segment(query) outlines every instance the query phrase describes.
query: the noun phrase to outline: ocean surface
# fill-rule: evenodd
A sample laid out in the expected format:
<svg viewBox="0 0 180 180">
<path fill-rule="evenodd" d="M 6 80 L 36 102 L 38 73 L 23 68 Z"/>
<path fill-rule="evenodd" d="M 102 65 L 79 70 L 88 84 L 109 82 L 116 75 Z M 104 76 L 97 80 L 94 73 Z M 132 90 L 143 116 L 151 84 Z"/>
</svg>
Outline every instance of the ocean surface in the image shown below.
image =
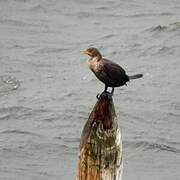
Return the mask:
<svg viewBox="0 0 180 180">
<path fill-rule="evenodd" d="M 124 169 L 123 180 L 180 180 L 180 174 L 180 0 L 174 0 L 91 0 L 0 0 L 0 180 L 73 180 L 76 176 L 80 136 L 84 125 L 96 101 L 96 94 L 102 92 L 104 85 L 98 81 L 89 69 L 86 62 L 89 57 L 82 55 L 83 50 L 91 46 L 97 47 L 102 52 L 103 56 L 117 62 L 126 70 L 128 74 L 143 73 L 144 78 L 132 81 L 126 86 L 115 89 L 114 101 L 123 139 L 124 161 Z"/>
</svg>

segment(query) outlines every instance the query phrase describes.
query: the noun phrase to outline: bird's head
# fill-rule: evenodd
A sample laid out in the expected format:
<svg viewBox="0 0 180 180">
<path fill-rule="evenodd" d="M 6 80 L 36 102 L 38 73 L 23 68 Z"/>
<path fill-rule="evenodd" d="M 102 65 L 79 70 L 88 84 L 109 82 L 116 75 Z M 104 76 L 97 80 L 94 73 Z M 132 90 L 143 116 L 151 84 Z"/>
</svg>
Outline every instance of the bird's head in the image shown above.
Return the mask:
<svg viewBox="0 0 180 180">
<path fill-rule="evenodd" d="M 97 48 L 92 47 L 87 49 L 84 51 L 84 54 L 86 54 L 93 58 L 96 57 L 102 58 L 101 57 L 101 55 Z"/>
</svg>

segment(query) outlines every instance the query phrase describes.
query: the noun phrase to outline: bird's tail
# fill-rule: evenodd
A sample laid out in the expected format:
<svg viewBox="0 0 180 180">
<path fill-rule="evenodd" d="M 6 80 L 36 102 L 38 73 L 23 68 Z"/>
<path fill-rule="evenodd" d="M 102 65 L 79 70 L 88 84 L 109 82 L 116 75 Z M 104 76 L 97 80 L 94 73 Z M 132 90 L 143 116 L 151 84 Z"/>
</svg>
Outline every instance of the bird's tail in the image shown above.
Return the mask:
<svg viewBox="0 0 180 180">
<path fill-rule="evenodd" d="M 143 74 L 137 74 L 129 76 L 129 80 L 133 79 L 137 79 L 143 77 Z"/>
</svg>

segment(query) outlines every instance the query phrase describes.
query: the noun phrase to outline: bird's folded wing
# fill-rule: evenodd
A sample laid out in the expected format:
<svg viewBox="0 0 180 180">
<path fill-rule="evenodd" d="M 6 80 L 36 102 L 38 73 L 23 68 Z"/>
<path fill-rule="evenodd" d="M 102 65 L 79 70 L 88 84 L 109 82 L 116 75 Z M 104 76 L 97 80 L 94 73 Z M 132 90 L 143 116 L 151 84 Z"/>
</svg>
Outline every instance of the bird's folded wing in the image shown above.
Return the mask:
<svg viewBox="0 0 180 180">
<path fill-rule="evenodd" d="M 118 82 L 127 81 L 127 76 L 125 71 L 121 66 L 106 59 L 104 59 L 103 64 L 105 73 L 107 74 L 109 78 L 117 82 L 118 84 Z"/>
</svg>

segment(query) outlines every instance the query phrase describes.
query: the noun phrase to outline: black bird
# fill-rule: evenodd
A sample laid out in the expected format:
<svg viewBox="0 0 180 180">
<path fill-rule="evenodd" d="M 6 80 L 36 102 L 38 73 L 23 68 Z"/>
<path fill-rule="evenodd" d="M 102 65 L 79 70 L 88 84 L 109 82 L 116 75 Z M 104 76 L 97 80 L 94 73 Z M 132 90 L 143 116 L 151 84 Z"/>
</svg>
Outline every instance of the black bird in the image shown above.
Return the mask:
<svg viewBox="0 0 180 180">
<path fill-rule="evenodd" d="M 91 69 L 98 79 L 104 83 L 105 85 L 104 93 L 105 92 L 107 92 L 108 87 L 112 87 L 111 95 L 112 93 L 113 95 L 114 89 L 115 87 L 119 87 L 127 84 L 125 83 L 131 80 L 132 79 L 142 78 L 143 74 L 137 74 L 129 76 L 128 76 L 123 68 L 119 65 L 107 59 L 103 58 L 100 52 L 96 48 L 92 47 L 85 50 L 84 53 L 90 56 L 91 57 L 88 61 L 89 68 Z"/>
</svg>

